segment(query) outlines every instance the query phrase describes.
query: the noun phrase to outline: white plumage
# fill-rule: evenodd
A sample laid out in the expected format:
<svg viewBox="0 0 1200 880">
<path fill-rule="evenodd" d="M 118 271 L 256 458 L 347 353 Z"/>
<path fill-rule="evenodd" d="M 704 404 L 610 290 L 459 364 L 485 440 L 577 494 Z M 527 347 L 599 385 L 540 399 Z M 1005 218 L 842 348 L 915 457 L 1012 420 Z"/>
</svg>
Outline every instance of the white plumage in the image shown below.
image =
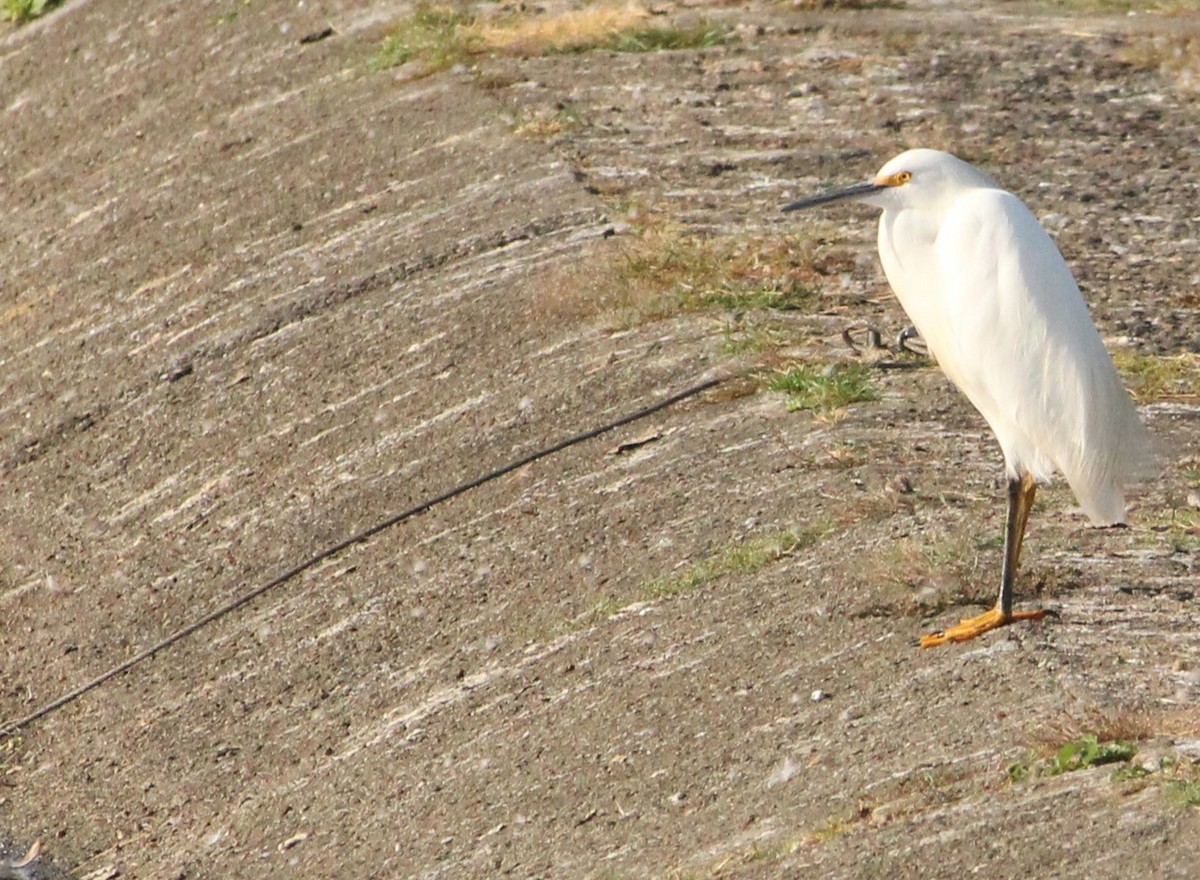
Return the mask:
<svg viewBox="0 0 1200 880">
<path fill-rule="evenodd" d="M 1009 508 L 1000 599 L 996 609 L 921 640 L 924 646 L 964 640 L 1017 619 L 1041 617 L 1042 612 L 1012 612 L 1012 584 L 1036 484 L 1048 482 L 1056 470 L 1065 476 L 1085 513 L 1100 526 L 1125 522 L 1125 487 L 1152 468 L 1151 442 L 1101 340 L 1075 280 L 1056 246 L 1028 208 L 985 174 L 946 152 L 915 148 L 885 163 L 873 181 L 787 205 L 785 211 L 853 199 L 882 209 L 878 237 L 879 254 L 890 285 L 943 371 L 983 415 L 1000 443 L 1009 479 Z"/>
<path fill-rule="evenodd" d="M 1097 332 L 1075 280 L 1056 246 L 1028 208 L 1015 196 L 999 188 L 988 176 L 947 153 L 919 148 L 904 153 L 882 166 L 877 181 L 907 170 L 913 176 L 907 184 L 882 189 L 862 200 L 882 208 L 878 240 L 880 257 L 893 290 L 945 373 L 969 398 L 998 437 L 1010 478 L 1028 472 L 1040 483 L 1048 482 L 1056 469 L 1065 476 L 1085 513 L 1098 525 L 1125 522 L 1124 488 L 1146 472 L 1150 459 L 1150 440 Z"/>
</svg>

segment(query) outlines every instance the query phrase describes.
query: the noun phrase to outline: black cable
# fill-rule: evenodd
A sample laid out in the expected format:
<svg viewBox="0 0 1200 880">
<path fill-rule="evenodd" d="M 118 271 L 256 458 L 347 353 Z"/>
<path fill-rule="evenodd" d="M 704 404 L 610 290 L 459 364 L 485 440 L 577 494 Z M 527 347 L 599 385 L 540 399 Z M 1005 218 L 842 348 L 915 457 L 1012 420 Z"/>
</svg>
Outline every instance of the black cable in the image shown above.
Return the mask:
<svg viewBox="0 0 1200 880">
<path fill-rule="evenodd" d="M 9 737 L 20 730 L 187 637 L 209 624 L 348 548 L 406 520 L 426 512 L 435 506 L 536 461 L 672 406 L 719 384 L 723 379 L 713 378 L 618 419 L 567 438 L 551 446 L 543 448 L 464 483 L 408 509 L 331 546 L 273 579 L 235 598 L 99 675 L 25 716 L 0 726 L 0 739 Z"/>
</svg>

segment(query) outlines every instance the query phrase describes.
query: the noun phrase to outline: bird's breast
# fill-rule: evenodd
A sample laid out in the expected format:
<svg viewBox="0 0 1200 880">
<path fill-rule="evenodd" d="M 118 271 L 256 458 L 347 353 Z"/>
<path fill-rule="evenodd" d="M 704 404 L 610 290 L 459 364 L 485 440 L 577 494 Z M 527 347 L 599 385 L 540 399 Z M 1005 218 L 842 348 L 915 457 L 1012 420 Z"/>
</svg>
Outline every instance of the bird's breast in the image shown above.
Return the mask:
<svg viewBox="0 0 1200 880">
<path fill-rule="evenodd" d="M 924 212 L 911 209 L 886 210 L 881 216 L 878 241 L 879 253 L 885 274 L 899 302 L 936 357 L 939 338 L 939 313 L 943 312 L 944 305 L 940 300 L 945 290 L 938 267 L 936 251 L 937 228 L 935 220 Z"/>
</svg>

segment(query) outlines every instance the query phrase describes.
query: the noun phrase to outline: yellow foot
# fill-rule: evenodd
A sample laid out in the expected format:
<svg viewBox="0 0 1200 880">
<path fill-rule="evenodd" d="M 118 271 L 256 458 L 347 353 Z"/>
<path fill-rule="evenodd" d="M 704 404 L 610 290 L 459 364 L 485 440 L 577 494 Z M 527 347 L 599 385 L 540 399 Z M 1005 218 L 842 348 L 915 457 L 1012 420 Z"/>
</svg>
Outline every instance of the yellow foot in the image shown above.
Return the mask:
<svg viewBox="0 0 1200 880">
<path fill-rule="evenodd" d="M 945 630 L 932 633 L 921 638 L 920 645 L 923 649 L 949 643 L 963 642 L 977 637 L 991 630 L 999 628 L 1021 620 L 1040 620 L 1047 614 L 1043 609 L 1014 612 L 1010 615 L 1006 615 L 996 607 L 980 615 L 962 620 L 960 623 Z"/>
</svg>

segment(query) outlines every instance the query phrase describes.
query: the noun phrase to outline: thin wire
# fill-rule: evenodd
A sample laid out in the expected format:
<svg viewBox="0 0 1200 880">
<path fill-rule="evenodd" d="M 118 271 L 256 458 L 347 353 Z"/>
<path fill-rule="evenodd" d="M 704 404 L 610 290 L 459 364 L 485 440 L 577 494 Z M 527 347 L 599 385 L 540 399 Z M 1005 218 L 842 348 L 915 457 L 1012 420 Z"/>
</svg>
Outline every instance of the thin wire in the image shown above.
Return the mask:
<svg viewBox="0 0 1200 880">
<path fill-rule="evenodd" d="M 117 665 L 25 716 L 0 727 L 0 739 L 8 738 L 21 729 L 72 702 L 83 695 L 198 631 L 204 627 L 350 547 L 363 542 L 385 530 L 426 512 L 435 506 L 529 464 L 648 416 L 695 396 L 721 383 L 723 378 L 713 378 L 617 419 L 567 438 L 553 445 L 538 450 L 455 487 L 387 519 L 329 547 L 271 580 L 241 595 L 176 631 Z"/>
</svg>

